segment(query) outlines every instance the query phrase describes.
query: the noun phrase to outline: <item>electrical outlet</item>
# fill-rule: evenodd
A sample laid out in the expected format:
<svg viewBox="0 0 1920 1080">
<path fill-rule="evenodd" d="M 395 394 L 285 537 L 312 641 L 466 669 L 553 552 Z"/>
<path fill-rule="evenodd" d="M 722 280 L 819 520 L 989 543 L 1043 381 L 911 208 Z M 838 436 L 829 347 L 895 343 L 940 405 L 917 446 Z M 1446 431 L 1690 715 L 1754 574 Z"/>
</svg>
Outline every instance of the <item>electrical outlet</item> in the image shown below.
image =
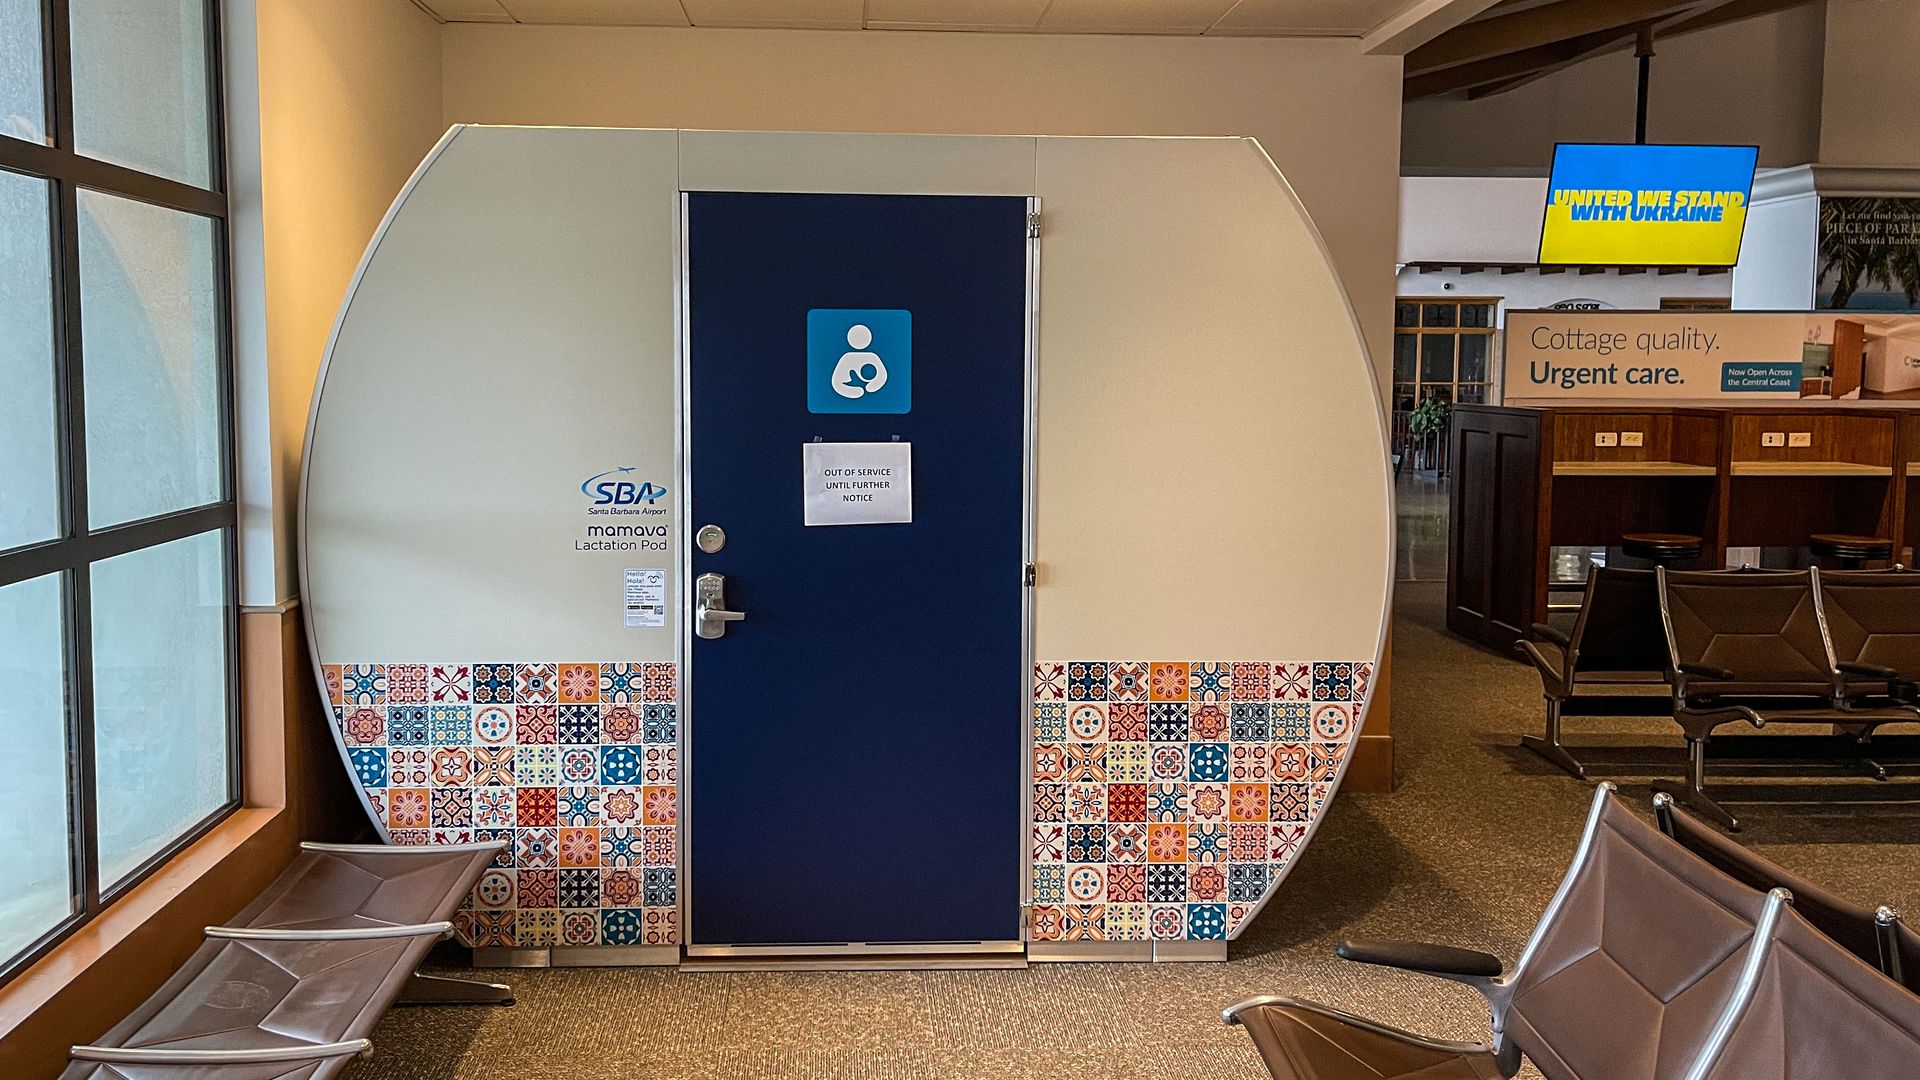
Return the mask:
<svg viewBox="0 0 1920 1080">
<path fill-rule="evenodd" d="M 1619 435 L 1619 445 L 1623 447 L 1642 447 L 1644 443 L 1644 433 L 1639 431 L 1621 431 Z"/>
<path fill-rule="evenodd" d="M 1618 432 L 1596 432 L 1594 436 L 1594 446 L 1599 447 L 1613 447 L 1619 445 L 1620 438 Z"/>
<path fill-rule="evenodd" d="M 1805 448 L 1811 446 L 1811 432 L 1789 432 L 1788 439 L 1788 447 Z"/>
<path fill-rule="evenodd" d="M 1761 447 L 1784 447 L 1786 443 L 1785 432 L 1762 432 L 1761 437 Z"/>
</svg>

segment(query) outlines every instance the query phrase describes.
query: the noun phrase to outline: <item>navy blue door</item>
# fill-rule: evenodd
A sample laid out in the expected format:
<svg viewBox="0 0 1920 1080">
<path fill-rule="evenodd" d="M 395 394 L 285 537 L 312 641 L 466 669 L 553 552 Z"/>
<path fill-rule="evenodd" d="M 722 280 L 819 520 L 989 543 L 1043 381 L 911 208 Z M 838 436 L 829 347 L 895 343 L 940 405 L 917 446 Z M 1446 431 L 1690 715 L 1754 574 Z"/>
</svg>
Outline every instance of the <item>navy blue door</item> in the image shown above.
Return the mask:
<svg viewBox="0 0 1920 1080">
<path fill-rule="evenodd" d="M 726 607 L 747 614 L 717 639 L 691 638 L 687 823 L 690 945 L 1011 941 L 1019 938 L 1020 819 L 1025 682 L 1021 627 L 1027 208 L 1024 198 L 697 193 L 687 195 L 691 531 L 709 523 L 725 530 L 725 546 L 714 554 L 692 548 L 692 572 L 725 575 Z M 911 444 L 912 523 L 803 525 L 802 444 L 897 441 Z"/>
</svg>

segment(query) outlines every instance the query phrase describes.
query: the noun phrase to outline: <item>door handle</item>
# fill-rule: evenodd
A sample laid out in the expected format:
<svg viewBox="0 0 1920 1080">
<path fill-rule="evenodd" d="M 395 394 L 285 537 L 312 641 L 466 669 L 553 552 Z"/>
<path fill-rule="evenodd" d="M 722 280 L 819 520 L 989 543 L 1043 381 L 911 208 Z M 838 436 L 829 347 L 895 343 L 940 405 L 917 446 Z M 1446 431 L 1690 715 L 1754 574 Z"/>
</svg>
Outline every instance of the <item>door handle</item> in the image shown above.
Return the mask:
<svg viewBox="0 0 1920 1080">
<path fill-rule="evenodd" d="M 695 601 L 695 632 L 698 637 L 706 639 L 716 639 L 725 636 L 727 623 L 741 621 L 746 617 L 746 612 L 727 610 L 724 596 L 725 578 L 722 574 L 710 572 L 699 575 L 696 580 Z"/>
</svg>

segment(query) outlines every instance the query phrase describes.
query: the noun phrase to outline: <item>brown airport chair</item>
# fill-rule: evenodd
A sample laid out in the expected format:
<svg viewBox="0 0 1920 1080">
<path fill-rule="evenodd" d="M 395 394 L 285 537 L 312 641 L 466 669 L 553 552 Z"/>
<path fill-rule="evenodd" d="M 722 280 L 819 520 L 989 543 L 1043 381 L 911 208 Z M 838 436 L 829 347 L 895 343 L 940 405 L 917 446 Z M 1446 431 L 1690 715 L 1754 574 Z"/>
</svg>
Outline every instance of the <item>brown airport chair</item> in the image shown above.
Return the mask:
<svg viewBox="0 0 1920 1080">
<path fill-rule="evenodd" d="M 1582 690 L 1594 686 L 1657 685 L 1663 682 L 1668 658 L 1660 630 L 1658 590 L 1654 571 L 1590 566 L 1584 593 L 1570 634 L 1542 622 L 1530 628 L 1539 640 L 1521 640 L 1516 647 L 1533 663 L 1541 677 L 1546 714 L 1544 735 L 1522 735 L 1522 744 L 1583 781 L 1587 777 L 1585 768 L 1560 741 L 1564 710 Z"/>
<path fill-rule="evenodd" d="M 1470 950 L 1388 941 L 1345 941 L 1337 951 L 1343 958 L 1420 972 L 1474 987 L 1488 999 L 1493 1040 L 1484 1044 L 1429 1039 L 1318 1004 L 1282 997 L 1258 997 L 1225 1010 L 1224 1019 L 1247 1029 L 1274 1080 L 1487 1080 L 1515 1075 L 1523 1053 L 1548 1080 L 1618 1080 L 1676 1076 L 1693 1062 L 1720 1018 L 1735 1004 L 1734 993 L 1755 929 L 1786 902 L 1785 891 L 1766 895 L 1720 873 L 1633 815 L 1604 783 L 1599 786 L 1573 863 L 1509 975 L 1495 956 Z"/>
<path fill-rule="evenodd" d="M 1841 678 L 1836 704 L 1843 709 L 1908 710 L 1920 721 L 1920 573 L 1903 571 L 1823 572 L 1812 572 L 1817 584 L 1816 597 L 1830 648 L 1830 661 Z"/>
<path fill-rule="evenodd" d="M 1662 832 L 1720 871 L 1757 890 L 1785 888 L 1793 894 L 1795 911 L 1842 947 L 1915 992 L 1920 994 L 1920 939 L 1890 906 L 1871 909 L 1844 899 L 1744 847 L 1678 806 L 1671 795 L 1658 792 L 1653 799 L 1655 818 Z"/>
<path fill-rule="evenodd" d="M 1731 831 L 1739 831 L 1739 820 L 1705 791 L 1706 745 L 1714 729 L 1742 722 L 1758 729 L 1774 722 L 1845 725 L 1863 745 L 1879 725 L 1913 718 L 1911 713 L 1836 708 L 1842 680 L 1832 664 L 1811 571 L 1755 574 L 1668 571 L 1656 570 L 1675 719 L 1687 738 L 1688 770 L 1683 785 L 1655 784 Z M 1885 770 L 1863 756 L 1854 763 L 1869 774 L 1884 780 Z"/>
<path fill-rule="evenodd" d="M 1706 1058 L 1684 1080 L 1911 1080 L 1920 1075 L 1920 1000 L 1828 937 L 1789 907 L 1760 946 L 1752 990 L 1708 1046 Z"/>
<path fill-rule="evenodd" d="M 479 844 L 416 846 L 307 844 L 286 871 L 228 925 L 207 927 L 205 942 L 163 986 L 95 1044 L 73 1047 L 62 1080 L 330 1080 L 372 1049 L 367 1035 L 395 1000 L 511 1003 L 510 990 L 495 984 L 425 977 L 415 971 L 428 950 L 453 929 L 448 920 L 505 842 Z"/>
</svg>

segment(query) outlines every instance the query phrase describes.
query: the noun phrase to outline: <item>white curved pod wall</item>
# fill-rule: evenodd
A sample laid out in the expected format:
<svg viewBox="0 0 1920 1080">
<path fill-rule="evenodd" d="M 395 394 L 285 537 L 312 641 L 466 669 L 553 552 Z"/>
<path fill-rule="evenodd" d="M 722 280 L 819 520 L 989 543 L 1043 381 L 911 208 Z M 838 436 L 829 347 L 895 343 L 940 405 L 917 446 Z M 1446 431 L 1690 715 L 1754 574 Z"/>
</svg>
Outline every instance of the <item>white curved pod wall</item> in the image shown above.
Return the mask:
<svg viewBox="0 0 1920 1080">
<path fill-rule="evenodd" d="M 682 190 L 1036 196 L 1041 200 L 1034 426 L 1031 802 L 1025 813 L 1031 941 L 1211 939 L 1236 935 L 1284 876 L 1346 768 L 1383 640 L 1392 561 L 1390 490 L 1381 417 L 1361 337 L 1317 235 L 1283 179 L 1252 140 L 821 135 L 455 127 L 423 165 L 379 230 L 344 305 L 315 398 L 303 496 L 303 587 L 313 646 L 343 753 L 382 832 L 397 843 L 511 840 L 457 925 L 479 947 L 678 946 L 681 926 L 680 755 L 684 630 L 677 326 Z M 631 570 L 665 570 L 664 626 L 631 619 Z M 599 483 L 628 483 L 609 506 Z"/>
</svg>

